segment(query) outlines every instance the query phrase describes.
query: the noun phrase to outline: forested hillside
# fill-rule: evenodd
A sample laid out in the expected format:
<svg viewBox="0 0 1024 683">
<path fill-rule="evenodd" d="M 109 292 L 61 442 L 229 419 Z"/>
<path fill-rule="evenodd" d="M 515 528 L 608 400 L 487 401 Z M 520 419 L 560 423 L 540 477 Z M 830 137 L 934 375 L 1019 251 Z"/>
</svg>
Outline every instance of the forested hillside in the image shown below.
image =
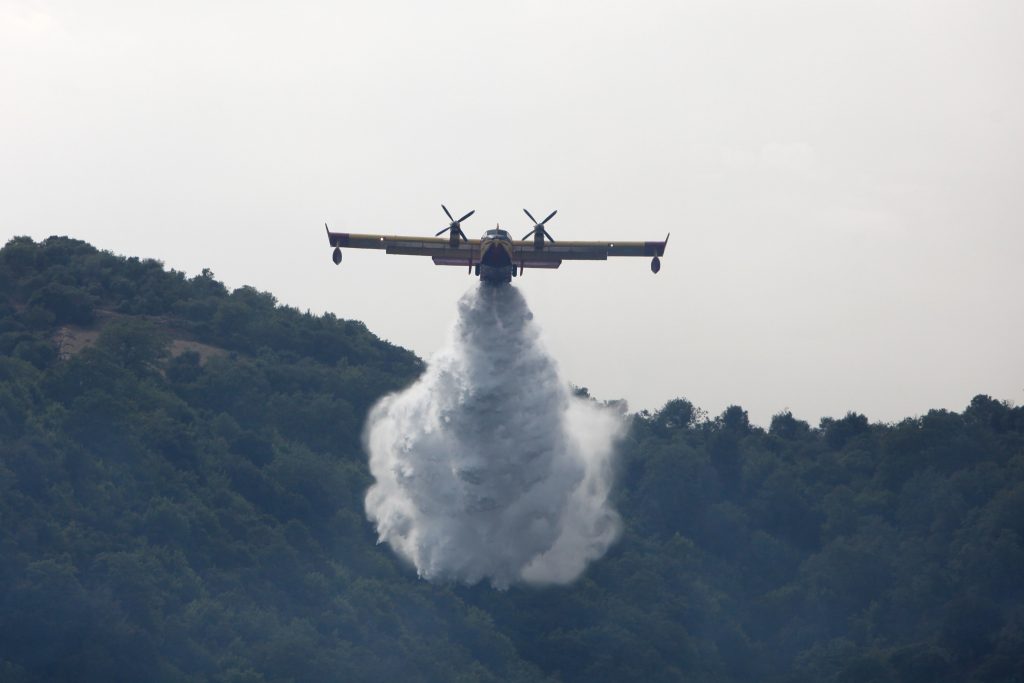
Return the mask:
<svg viewBox="0 0 1024 683">
<path fill-rule="evenodd" d="M 424 367 L 413 354 L 377 339 L 360 323 L 279 307 L 272 296 L 246 287 L 229 292 L 208 272 L 190 279 L 155 262 L 117 257 L 76 240 L 15 238 L 0 254 L 0 681 L 776 681 L 780 682 L 1024 681 L 1024 411 L 979 394 L 959 413 L 937 410 L 887 426 L 853 413 L 814 426 L 781 412 L 766 430 L 751 425 L 740 406 L 711 418 L 682 398 L 651 414 L 635 414 L 620 454 L 615 499 L 625 525 L 622 539 L 570 587 L 495 589 L 426 583 L 377 542 L 362 509 L 370 479 L 360 441 L 363 419 L 377 398 L 414 380 Z"/>
</svg>

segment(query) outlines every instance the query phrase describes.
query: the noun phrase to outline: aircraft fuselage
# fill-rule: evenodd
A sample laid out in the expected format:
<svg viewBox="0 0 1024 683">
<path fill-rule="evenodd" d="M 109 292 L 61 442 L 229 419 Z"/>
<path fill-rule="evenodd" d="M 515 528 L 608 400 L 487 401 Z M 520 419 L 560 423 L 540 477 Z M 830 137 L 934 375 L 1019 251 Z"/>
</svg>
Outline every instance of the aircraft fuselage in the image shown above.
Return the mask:
<svg viewBox="0 0 1024 683">
<path fill-rule="evenodd" d="M 513 247 L 510 235 L 504 230 L 497 229 L 487 231 L 481 240 L 481 250 L 477 273 L 482 281 L 494 283 L 508 283 L 518 273 L 513 261 Z"/>
</svg>

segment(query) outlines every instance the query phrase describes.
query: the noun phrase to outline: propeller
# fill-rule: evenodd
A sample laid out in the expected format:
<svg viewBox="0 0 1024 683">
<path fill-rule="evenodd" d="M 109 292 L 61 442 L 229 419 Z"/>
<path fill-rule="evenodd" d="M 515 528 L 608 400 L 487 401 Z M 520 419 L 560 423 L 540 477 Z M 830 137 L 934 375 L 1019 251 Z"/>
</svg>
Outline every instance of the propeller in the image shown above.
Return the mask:
<svg viewBox="0 0 1024 683">
<path fill-rule="evenodd" d="M 451 221 L 449 226 L 439 231 L 435 236 L 439 236 L 448 231 L 454 231 L 458 233 L 464 241 L 468 241 L 468 239 L 460 227 L 461 222 L 467 219 L 475 213 L 475 210 L 472 210 L 457 220 L 454 219 L 452 215 L 446 207 L 442 204 L 442 208 Z"/>
<path fill-rule="evenodd" d="M 539 231 L 542 236 L 547 238 L 551 243 L 555 243 L 555 241 L 546 230 L 544 226 L 549 220 L 557 214 L 557 210 L 551 212 L 543 221 L 537 222 L 536 220 L 528 210 L 524 209 L 524 212 L 534 224 L 533 229 L 521 239 L 526 240 Z"/>
</svg>

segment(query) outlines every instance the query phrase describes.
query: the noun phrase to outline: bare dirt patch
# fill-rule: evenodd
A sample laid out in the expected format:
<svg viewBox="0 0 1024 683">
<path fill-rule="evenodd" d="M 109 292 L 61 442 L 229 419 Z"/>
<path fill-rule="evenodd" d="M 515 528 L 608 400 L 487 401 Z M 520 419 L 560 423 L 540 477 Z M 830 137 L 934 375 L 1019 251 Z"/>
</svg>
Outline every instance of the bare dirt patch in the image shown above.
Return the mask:
<svg viewBox="0 0 1024 683">
<path fill-rule="evenodd" d="M 66 325 L 59 328 L 54 336 L 58 349 L 58 357 L 62 360 L 66 360 L 79 353 L 85 348 L 94 344 L 100 335 L 99 327 L 87 328 L 71 325 Z"/>
<path fill-rule="evenodd" d="M 97 311 L 96 322 L 88 327 L 73 325 L 65 325 L 58 328 L 53 338 L 58 348 L 58 357 L 62 360 L 66 360 L 76 355 L 86 348 L 96 343 L 105 326 L 116 319 L 130 317 L 109 311 Z M 199 355 L 201 364 L 205 364 L 210 358 L 227 355 L 228 351 L 224 349 L 188 339 L 172 337 L 168 349 L 170 357 L 176 357 L 187 351 L 193 351 Z M 153 317 L 141 316 L 166 330 L 171 336 L 178 332 L 167 328 L 171 321 L 162 317 Z"/>
<path fill-rule="evenodd" d="M 176 339 L 171 342 L 169 349 L 171 357 L 176 357 L 187 351 L 192 351 L 197 353 L 200 358 L 200 364 L 205 364 L 211 357 L 224 356 L 228 353 L 225 349 L 190 340 Z"/>
</svg>

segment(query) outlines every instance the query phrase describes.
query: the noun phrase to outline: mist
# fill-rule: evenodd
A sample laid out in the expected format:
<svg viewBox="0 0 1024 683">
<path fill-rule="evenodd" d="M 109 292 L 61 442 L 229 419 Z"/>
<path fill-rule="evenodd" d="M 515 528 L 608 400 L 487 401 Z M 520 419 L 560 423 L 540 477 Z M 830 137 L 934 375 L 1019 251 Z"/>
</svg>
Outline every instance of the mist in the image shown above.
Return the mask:
<svg viewBox="0 0 1024 683">
<path fill-rule="evenodd" d="M 479 285 L 459 299 L 457 319 L 444 346 L 430 359 L 424 375 L 406 390 L 384 397 L 369 414 L 364 437 L 375 482 L 366 494 L 366 510 L 382 541 L 414 565 L 421 577 L 431 581 L 489 582 L 498 589 L 515 583 L 566 584 L 577 578 L 590 562 L 602 556 L 619 535 L 620 519 L 609 503 L 615 446 L 625 427 L 620 416 L 611 409 L 573 395 L 539 338 L 539 329 L 522 294 L 512 286 Z"/>
</svg>

